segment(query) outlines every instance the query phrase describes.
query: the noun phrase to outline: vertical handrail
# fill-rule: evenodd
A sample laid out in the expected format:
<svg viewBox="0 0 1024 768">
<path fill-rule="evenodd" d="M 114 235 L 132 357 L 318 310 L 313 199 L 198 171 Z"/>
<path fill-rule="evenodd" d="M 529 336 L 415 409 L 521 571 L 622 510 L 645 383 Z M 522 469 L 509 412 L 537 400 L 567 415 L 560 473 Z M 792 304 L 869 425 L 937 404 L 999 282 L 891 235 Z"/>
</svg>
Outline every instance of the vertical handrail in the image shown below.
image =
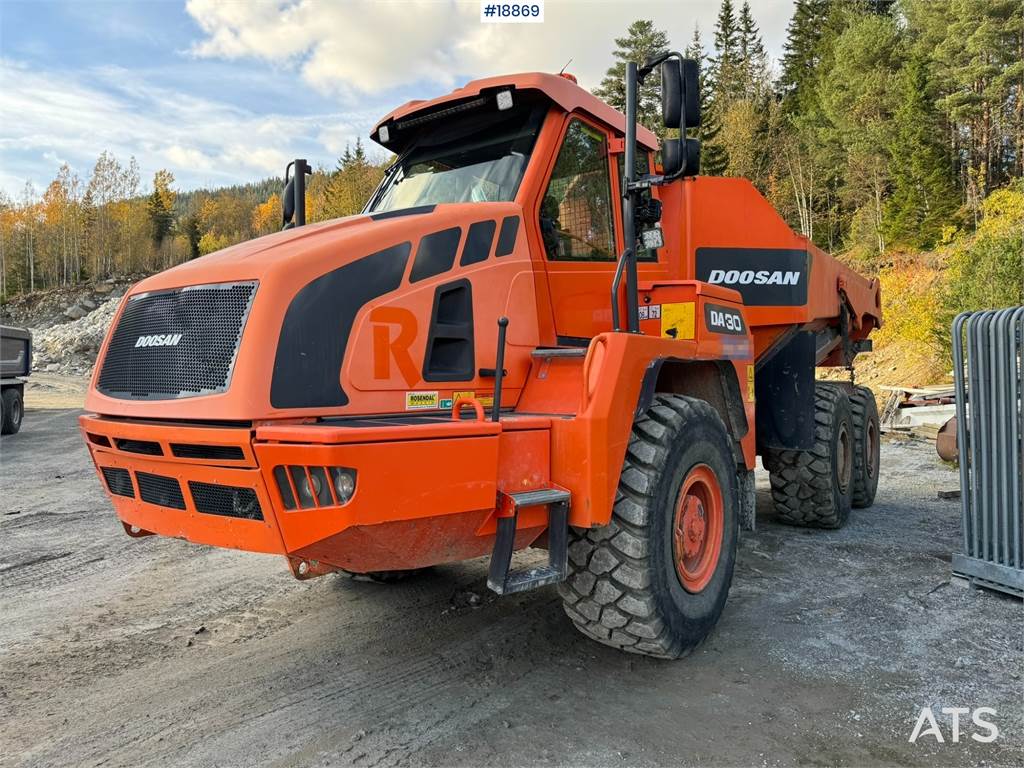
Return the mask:
<svg viewBox="0 0 1024 768">
<path fill-rule="evenodd" d="M 619 258 L 612 282 L 611 295 L 611 299 L 613 326 L 613 330 L 617 332 L 622 331 L 619 307 L 619 292 L 623 271 L 631 249 L 627 248 Z"/>
<path fill-rule="evenodd" d="M 638 88 L 638 70 L 636 62 L 627 62 L 626 67 L 626 117 L 623 191 L 623 215 L 624 251 L 622 256 L 626 277 L 627 330 L 631 333 L 639 333 L 638 290 L 637 266 L 635 250 L 636 237 L 635 222 L 636 193 L 632 188 L 635 178 L 636 152 L 636 131 Z"/>
<path fill-rule="evenodd" d="M 495 378 L 495 384 L 492 407 L 491 418 L 492 422 L 498 422 L 500 419 L 501 398 L 504 374 L 504 359 L 505 353 L 506 333 L 509 322 L 507 317 L 503 316 L 498 319 L 498 331 L 496 357 Z"/>
</svg>

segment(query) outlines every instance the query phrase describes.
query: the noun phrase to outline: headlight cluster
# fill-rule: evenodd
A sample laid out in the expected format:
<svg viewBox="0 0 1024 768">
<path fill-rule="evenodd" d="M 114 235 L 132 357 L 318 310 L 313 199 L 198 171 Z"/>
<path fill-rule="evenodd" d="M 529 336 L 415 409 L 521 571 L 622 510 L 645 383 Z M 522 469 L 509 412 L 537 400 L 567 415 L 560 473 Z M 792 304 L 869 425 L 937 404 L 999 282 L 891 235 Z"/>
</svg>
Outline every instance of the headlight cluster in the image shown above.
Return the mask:
<svg viewBox="0 0 1024 768">
<path fill-rule="evenodd" d="M 356 489 L 356 470 L 344 467 L 330 467 L 290 465 L 274 467 L 274 474 L 277 486 L 286 509 L 291 510 L 345 505 L 352 499 Z"/>
</svg>

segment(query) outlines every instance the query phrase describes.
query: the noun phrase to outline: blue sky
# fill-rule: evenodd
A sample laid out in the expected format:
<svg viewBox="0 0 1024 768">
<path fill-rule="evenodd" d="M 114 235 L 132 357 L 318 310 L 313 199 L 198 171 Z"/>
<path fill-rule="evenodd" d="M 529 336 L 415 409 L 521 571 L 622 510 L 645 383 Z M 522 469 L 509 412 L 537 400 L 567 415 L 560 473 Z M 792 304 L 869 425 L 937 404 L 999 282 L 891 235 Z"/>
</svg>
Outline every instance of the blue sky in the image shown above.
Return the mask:
<svg viewBox="0 0 1024 768">
<path fill-rule="evenodd" d="M 64 161 L 86 180 L 99 152 L 109 150 L 125 163 L 132 154 L 139 161 L 144 187 L 158 168 L 171 169 L 181 190 L 247 181 L 280 174 L 289 158 L 305 156 L 315 165 L 331 166 L 347 144 L 367 135 L 375 120 L 399 103 L 444 93 L 474 77 L 527 70 L 558 71 L 566 61 L 585 87 L 595 86 L 609 62 L 613 41 L 634 18 L 651 18 L 668 32 L 674 45 L 684 47 L 697 23 L 708 41 L 719 2 L 691 0 L 547 0 L 545 24 L 480 24 L 477 0 L 151 0 L 147 2 L 95 1 L 0 0 L 0 190 L 17 197 L 28 179 L 40 194 Z M 792 7 L 791 0 L 751 0 L 751 5 L 772 55 L 779 55 Z"/>
</svg>

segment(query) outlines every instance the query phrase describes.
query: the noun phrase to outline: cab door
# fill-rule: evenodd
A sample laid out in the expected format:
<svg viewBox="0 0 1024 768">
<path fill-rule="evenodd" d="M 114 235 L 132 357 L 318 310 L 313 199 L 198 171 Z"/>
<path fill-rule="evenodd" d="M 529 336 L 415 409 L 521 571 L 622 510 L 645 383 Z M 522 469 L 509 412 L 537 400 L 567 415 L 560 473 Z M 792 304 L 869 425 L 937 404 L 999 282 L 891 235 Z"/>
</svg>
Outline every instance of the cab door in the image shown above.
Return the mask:
<svg viewBox="0 0 1024 768">
<path fill-rule="evenodd" d="M 556 335 L 560 344 L 584 344 L 595 335 L 612 329 L 611 286 L 618 257 L 623 248 L 622 239 L 619 159 L 623 153 L 612 154 L 609 149 L 613 137 L 608 130 L 578 115 L 571 115 L 566 123 L 557 157 L 549 174 L 540 203 L 537 223 L 543 247 Z M 640 279 L 650 279 L 662 271 L 655 252 L 641 254 Z"/>
</svg>

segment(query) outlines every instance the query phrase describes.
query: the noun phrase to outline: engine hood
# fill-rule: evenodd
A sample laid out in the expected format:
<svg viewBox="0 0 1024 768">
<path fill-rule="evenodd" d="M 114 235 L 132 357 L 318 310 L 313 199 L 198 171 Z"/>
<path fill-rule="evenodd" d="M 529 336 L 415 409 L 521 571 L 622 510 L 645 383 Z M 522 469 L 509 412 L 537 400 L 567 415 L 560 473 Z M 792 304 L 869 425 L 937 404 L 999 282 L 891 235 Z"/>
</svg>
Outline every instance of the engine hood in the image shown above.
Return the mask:
<svg viewBox="0 0 1024 768">
<path fill-rule="evenodd" d="M 127 293 L 100 352 L 85 406 L 99 414 L 142 418 L 248 420 L 401 411 L 408 392 L 439 389 L 439 384 L 425 381 L 424 361 L 437 310 L 438 286 L 461 281 L 469 285 L 470 311 L 497 316 L 512 299 L 535 306 L 532 266 L 521 224 L 522 209 L 512 202 L 441 205 L 333 220 L 258 238 L 180 265 L 140 282 Z M 371 328 L 367 316 L 378 307 L 391 307 L 377 317 L 384 330 Z M 397 352 L 388 353 L 389 335 L 406 336 Z M 535 330 L 519 329 L 528 344 L 537 336 Z"/>
</svg>

